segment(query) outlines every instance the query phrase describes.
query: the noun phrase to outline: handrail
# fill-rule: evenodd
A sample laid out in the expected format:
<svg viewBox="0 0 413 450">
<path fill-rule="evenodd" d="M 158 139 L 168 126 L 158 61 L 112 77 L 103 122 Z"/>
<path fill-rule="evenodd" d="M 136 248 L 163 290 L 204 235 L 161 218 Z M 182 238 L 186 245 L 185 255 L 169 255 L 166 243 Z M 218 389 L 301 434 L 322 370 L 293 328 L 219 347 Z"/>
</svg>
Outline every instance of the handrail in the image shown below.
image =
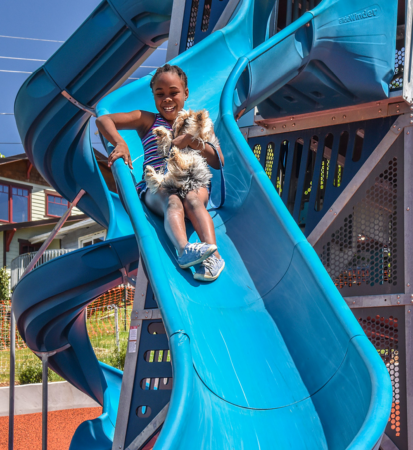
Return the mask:
<svg viewBox="0 0 413 450">
<path fill-rule="evenodd" d="M 29 264 L 36 255 L 37 251 L 33 251 L 20 255 L 12 260 L 10 264 L 11 272 L 11 289 L 13 290 L 20 280 L 25 270 Z M 52 249 L 50 250 L 46 250 L 37 263 L 36 267 L 64 254 L 66 254 L 76 249 Z"/>
<path fill-rule="evenodd" d="M 70 205 L 68 209 L 58 222 L 50 234 L 36 254 L 35 256 L 26 269 L 21 277 L 24 278 L 32 270 L 38 261 L 46 250 L 50 244 L 62 227 L 70 215 L 72 211 L 73 207 L 75 207 L 81 198 L 85 193 L 85 192 L 82 188 L 73 201 Z"/>
</svg>

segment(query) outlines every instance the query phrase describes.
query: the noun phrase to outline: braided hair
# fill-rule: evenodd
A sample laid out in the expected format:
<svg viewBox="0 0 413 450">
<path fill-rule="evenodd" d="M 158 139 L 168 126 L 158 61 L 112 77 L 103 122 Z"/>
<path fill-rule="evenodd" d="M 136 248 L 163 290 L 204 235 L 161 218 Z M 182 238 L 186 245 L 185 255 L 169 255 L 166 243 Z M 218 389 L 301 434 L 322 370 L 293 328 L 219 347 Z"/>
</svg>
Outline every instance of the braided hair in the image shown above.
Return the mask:
<svg viewBox="0 0 413 450">
<path fill-rule="evenodd" d="M 155 83 L 157 78 L 162 74 L 168 72 L 172 72 L 177 74 L 180 78 L 184 86 L 184 90 L 188 87 L 187 77 L 185 73 L 180 67 L 175 65 L 165 64 L 164 66 L 158 67 L 150 82 L 150 87 L 152 90 L 154 83 Z"/>
</svg>

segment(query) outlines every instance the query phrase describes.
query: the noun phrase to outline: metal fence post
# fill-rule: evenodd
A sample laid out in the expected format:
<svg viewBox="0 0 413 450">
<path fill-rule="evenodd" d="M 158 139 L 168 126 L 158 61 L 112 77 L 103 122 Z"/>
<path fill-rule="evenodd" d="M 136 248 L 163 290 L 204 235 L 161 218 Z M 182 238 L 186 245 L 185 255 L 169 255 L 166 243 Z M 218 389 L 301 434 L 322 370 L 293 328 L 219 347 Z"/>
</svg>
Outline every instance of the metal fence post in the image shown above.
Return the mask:
<svg viewBox="0 0 413 450">
<path fill-rule="evenodd" d="M 47 425 L 48 403 L 48 353 L 42 353 L 42 450 L 47 450 Z"/>
<path fill-rule="evenodd" d="M 16 334 L 15 319 L 14 314 L 11 307 L 10 312 L 10 375 L 9 398 L 9 425 L 8 448 L 9 450 L 13 450 L 14 444 L 14 416 L 15 384 L 15 340 Z"/>
<path fill-rule="evenodd" d="M 126 327 L 127 317 L 127 288 L 125 282 L 124 285 L 124 320 L 124 331 L 128 330 L 127 329 Z"/>
<path fill-rule="evenodd" d="M 115 304 L 114 306 L 115 318 L 115 328 L 116 344 L 118 351 L 119 352 L 120 352 L 120 348 L 119 333 L 118 314 L 118 308 Z"/>
</svg>

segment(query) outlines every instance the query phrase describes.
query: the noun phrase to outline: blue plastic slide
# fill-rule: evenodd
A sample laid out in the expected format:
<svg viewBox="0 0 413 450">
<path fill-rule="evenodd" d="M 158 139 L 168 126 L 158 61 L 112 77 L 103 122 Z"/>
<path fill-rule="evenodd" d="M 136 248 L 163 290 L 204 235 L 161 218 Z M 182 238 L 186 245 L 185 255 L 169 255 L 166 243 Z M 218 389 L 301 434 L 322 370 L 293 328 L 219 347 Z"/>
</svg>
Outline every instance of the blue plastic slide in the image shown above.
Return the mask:
<svg viewBox="0 0 413 450">
<path fill-rule="evenodd" d="M 70 201 L 83 188 L 88 194 L 79 207 L 108 228 L 114 240 L 52 261 L 31 273 L 18 285 L 13 298 L 19 329 L 32 349 L 56 350 L 68 343 L 72 346 L 54 356 L 53 368 L 105 406 L 103 418 L 81 425 L 70 448 L 110 448 L 116 409 L 116 371 L 101 370 L 92 355 L 82 320 L 82 310 L 92 298 L 114 283 L 121 265 L 134 269 L 138 251 L 128 244 L 132 226 L 165 324 L 172 353 L 174 384 L 168 415 L 154 449 L 378 449 L 390 412 L 391 386 L 387 370 L 338 292 L 318 258 L 285 207 L 236 125 L 234 114 L 249 109 L 276 92 L 315 61 L 318 68 L 314 89 L 332 88 L 351 93 L 347 96 L 349 104 L 387 95 L 385 87 L 392 72 L 394 32 L 385 30 L 396 14 L 395 6 L 384 0 L 375 2 L 376 14 L 363 16 L 372 6 L 365 0 L 327 0 L 279 33 L 260 43 L 254 38 L 253 27 L 268 1 L 242 0 L 230 23 L 172 61 L 188 74 L 190 96 L 186 107 L 209 109 L 225 156 L 227 189 L 225 206 L 212 211 L 219 249 L 228 264 L 217 282 L 206 284 L 194 281 L 190 270 L 183 271 L 177 265 L 175 253 L 164 232 L 162 220 L 150 214 L 138 198 L 130 171 L 120 160 L 113 165 L 119 191 L 130 218 L 129 222 L 116 196 L 108 192 L 90 150 L 85 114 L 62 97 L 59 91 L 67 89 L 76 100 L 91 106 L 99 94 L 89 95 L 89 88 L 101 92 L 109 86 L 109 78 L 102 80 L 108 53 L 102 51 L 72 80 L 55 81 L 60 73 L 48 69 L 49 61 L 23 85 L 16 101 L 16 117 L 26 150 L 43 175 Z M 148 76 L 107 95 L 97 106 L 98 115 L 140 108 L 155 111 Z M 135 178 L 140 180 L 142 147 L 136 132 L 122 131 L 131 151 Z M 101 31 L 116 21 L 103 7 L 87 21 Z M 72 45 L 59 63 L 68 66 L 83 56 L 83 48 Z M 360 89 L 343 71 L 359 71 L 368 86 Z M 113 46 L 112 58 L 119 54 L 119 67 L 125 66 L 121 44 Z M 362 19 L 352 22 L 341 19 L 360 10 Z M 56 275 L 73 271 L 64 285 Z M 219 176 L 213 178 L 213 197 L 219 190 Z M 49 277 L 57 280 L 50 286 L 41 281 Z M 190 241 L 197 238 L 189 229 Z M 33 295 L 35 284 L 40 292 Z"/>
</svg>

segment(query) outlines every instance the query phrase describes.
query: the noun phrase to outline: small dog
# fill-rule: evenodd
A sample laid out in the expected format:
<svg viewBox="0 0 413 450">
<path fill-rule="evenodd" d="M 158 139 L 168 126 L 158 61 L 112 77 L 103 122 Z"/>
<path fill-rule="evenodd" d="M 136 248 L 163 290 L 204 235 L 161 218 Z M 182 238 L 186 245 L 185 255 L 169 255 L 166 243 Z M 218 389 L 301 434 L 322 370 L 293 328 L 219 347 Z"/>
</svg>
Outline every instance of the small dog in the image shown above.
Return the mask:
<svg viewBox="0 0 413 450">
<path fill-rule="evenodd" d="M 166 158 L 163 169 L 158 172 L 151 166 L 147 166 L 145 172 L 145 180 L 151 193 L 156 193 L 160 187 L 166 189 L 169 193 L 173 193 L 185 198 L 188 192 L 193 190 L 197 191 L 202 187 L 208 187 L 212 176 L 205 158 L 201 155 L 200 151 L 187 147 L 183 149 L 178 149 L 175 145 L 171 148 L 173 136 L 177 137 L 184 134 L 191 134 L 194 138 L 202 143 L 204 148 L 206 142 L 212 143 L 215 147 L 219 146 L 219 142 L 213 131 L 213 124 L 206 110 L 197 111 L 187 110 L 180 110 L 173 126 L 173 133 L 169 130 L 162 126 L 154 129 L 153 132 L 156 136 L 158 148 L 158 153 Z"/>
</svg>

